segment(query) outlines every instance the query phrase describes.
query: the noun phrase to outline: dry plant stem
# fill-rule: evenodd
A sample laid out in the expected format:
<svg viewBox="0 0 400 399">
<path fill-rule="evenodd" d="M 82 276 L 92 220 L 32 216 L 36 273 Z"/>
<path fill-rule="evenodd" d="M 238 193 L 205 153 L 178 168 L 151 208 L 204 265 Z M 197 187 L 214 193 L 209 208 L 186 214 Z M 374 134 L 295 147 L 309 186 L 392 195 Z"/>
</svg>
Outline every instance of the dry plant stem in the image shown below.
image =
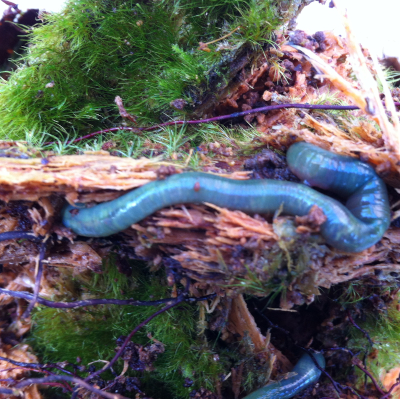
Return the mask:
<svg viewBox="0 0 400 399">
<path fill-rule="evenodd" d="M 367 366 L 367 357 L 371 349 L 373 348 L 374 344 L 367 331 L 366 331 L 359 326 L 358 325 L 353 319 L 349 310 L 346 311 L 347 315 L 350 322 L 355 328 L 362 332 L 362 333 L 368 341 L 370 346 L 368 350 L 364 351 L 363 360 L 363 364 L 366 369 Z M 365 374 L 365 386 L 367 386 L 368 376 L 369 375 Z"/>
<path fill-rule="evenodd" d="M 175 300 L 175 298 L 166 298 L 154 301 L 142 301 L 130 299 L 129 300 L 107 299 L 93 299 L 71 302 L 54 302 L 37 296 L 36 302 L 44 306 L 55 308 L 66 308 L 66 309 L 90 306 L 105 305 L 116 305 L 123 306 L 127 305 L 134 306 L 156 306 L 162 304 L 167 304 Z M 28 301 L 32 301 L 34 295 L 25 291 L 14 291 L 0 288 L 0 293 L 6 295 L 27 300 Z M 209 295 L 197 298 L 191 297 L 187 298 L 183 298 L 183 302 L 189 302 L 189 303 L 205 301 L 214 298 L 217 294 L 211 294 Z"/>
<path fill-rule="evenodd" d="M 2 241 L 11 240 L 26 239 L 36 241 L 40 241 L 40 243 L 43 239 L 43 237 L 37 236 L 35 236 L 32 232 L 16 231 L 9 231 L 0 234 L 0 242 Z"/>
<path fill-rule="evenodd" d="M 353 358 L 353 359 L 352 363 L 367 375 L 371 380 L 376 390 L 383 396 L 387 394 L 387 392 L 383 391 L 376 380 L 368 370 L 363 366 L 361 361 L 357 358 Z"/>
<path fill-rule="evenodd" d="M 350 313 L 350 311 L 347 311 L 347 316 L 351 324 L 357 329 L 362 332 L 365 337 L 368 341 L 371 346 L 372 348 L 374 344 L 374 343 L 370 337 L 367 331 L 366 331 L 356 324 Z"/>
<path fill-rule="evenodd" d="M 185 121 L 183 120 L 167 122 L 149 127 L 141 127 L 137 128 L 129 127 L 118 127 L 97 131 L 70 141 L 65 142 L 68 144 L 79 142 L 83 140 L 91 138 L 99 134 L 110 133 L 125 130 L 131 131 L 135 133 L 139 133 L 143 131 L 152 131 L 164 127 L 174 125 L 180 125 L 197 124 L 214 122 L 229 119 L 240 117 L 260 112 L 266 112 L 274 110 L 293 108 L 300 109 L 333 110 L 356 110 L 360 108 L 356 106 L 323 105 L 303 104 L 277 104 L 273 105 L 262 107 L 240 112 L 199 120 L 193 120 Z M 50 145 L 55 143 L 54 141 L 44 143 L 44 145 Z M 395 103 L 396 105 L 400 105 L 400 103 Z"/>
<path fill-rule="evenodd" d="M 366 64 L 364 55 L 361 49 L 361 47 L 352 30 L 345 6 L 344 2 L 340 0 L 335 0 L 334 2 L 337 10 L 341 13 L 344 26 L 346 30 L 347 38 L 347 42 L 349 49 L 349 53 L 354 71 L 365 93 L 369 108 L 373 111 L 374 120 L 379 124 L 383 132 L 387 146 L 391 148 L 400 159 L 400 132 L 396 131 L 395 127 L 390 123 L 380 100 L 378 88 L 376 82 L 373 77 Z"/>
<path fill-rule="evenodd" d="M 340 396 L 340 393 L 347 390 L 348 391 L 357 396 L 358 398 L 363 399 L 370 399 L 366 397 L 362 395 L 361 395 L 355 391 L 352 387 L 345 385 L 343 385 L 337 382 L 331 377 L 329 373 L 328 373 L 324 370 L 323 372 L 326 377 L 330 380 L 334 388 Z"/>
<path fill-rule="evenodd" d="M 49 383 L 43 383 L 43 385 L 47 385 L 48 386 L 61 388 L 67 391 L 72 391 L 73 389 L 72 388 L 67 382 L 61 383 L 47 382 Z M 21 397 L 25 397 L 23 393 L 23 392 L 18 389 L 12 389 L 2 388 L 2 391 L 0 388 L 0 393 L 11 394 L 14 396 Z M 9 384 L 13 384 L 16 382 L 11 378 L 7 378 L 9 379 L 0 379 L 0 382 L 4 382 Z M 8 371 L 6 370 L 1 370 L 4 371 Z"/>
<path fill-rule="evenodd" d="M 355 355 L 350 349 L 342 347 L 333 347 L 325 349 L 325 352 L 332 351 L 342 351 L 350 354 L 352 356 L 350 357 L 355 357 Z"/>
<path fill-rule="evenodd" d="M 1 372 L 6 372 L 20 369 L 26 371 L 42 372 L 48 376 L 48 375 L 57 376 L 57 374 L 50 372 L 46 370 L 38 370 L 33 368 L 25 367 L 13 367 L 15 368 L 2 369 Z M 55 383 L 50 382 L 50 383 L 43 384 L 45 385 L 63 388 L 67 391 L 73 392 L 73 387 L 68 384 L 67 382 Z M 11 381 L 7 381 L 9 382 L 13 384 L 16 382 L 14 381 L 10 382 Z M 75 376 L 71 373 L 72 376 L 77 377 Z"/>
<path fill-rule="evenodd" d="M 70 392 L 73 392 L 73 388 L 68 382 L 64 381 L 59 383 L 55 382 L 44 383 L 43 385 L 53 386 L 60 387 Z M 47 376 L 57 376 L 59 375 L 55 373 L 47 370 L 42 370 L 40 372 L 41 372 Z M 13 369 L 17 369 L 19 368 L 24 370 L 38 372 L 37 370 L 35 369 L 30 368 L 26 367 L 16 367 Z M 79 378 L 79 376 L 74 375 L 70 373 L 72 377 L 76 377 Z M 1 371 L 4 372 L 8 370 L 9 369 L 5 369 Z M 9 370 L 13 370 L 11 367 Z"/>
<path fill-rule="evenodd" d="M 0 356 L 0 360 L 7 362 L 25 369 L 29 368 L 33 370 L 43 372 L 43 370 L 50 368 L 55 368 L 60 371 L 66 373 L 70 375 L 74 374 L 69 371 L 64 369 L 56 364 L 50 364 L 30 363 L 20 362 L 4 357 Z M 6 370 L 1 370 L 4 371 Z"/>
<path fill-rule="evenodd" d="M 335 348 L 330 348 L 326 350 L 328 351 L 341 350 L 348 353 L 352 356 L 352 363 L 362 371 L 364 372 L 365 376 L 370 378 L 377 391 L 382 395 L 379 399 L 386 399 L 390 397 L 391 393 L 396 386 L 400 385 L 400 375 L 396 382 L 391 387 L 388 392 L 383 391 L 376 379 L 373 376 L 366 368 L 362 363 L 360 359 L 357 358 L 355 354 L 353 354 L 350 350 L 346 348 L 337 347 Z M 373 344 L 373 341 L 369 337 L 368 333 L 360 328 L 354 322 L 353 324 L 365 334 L 367 339 Z M 341 388 L 346 389 L 344 388 L 350 389 L 350 387 L 338 384 Z M 364 397 L 354 391 L 359 397 L 364 398 Z M 326 372 L 324 373 L 331 379 Z M 334 384 L 335 388 L 336 390 L 336 386 Z"/>
<path fill-rule="evenodd" d="M 289 337 L 289 339 L 292 339 L 289 332 L 281 327 L 275 324 L 266 316 L 256 307 L 254 307 L 254 308 L 259 315 L 266 320 L 270 327 L 271 328 L 278 329 L 276 330 L 280 331 Z"/>
<path fill-rule="evenodd" d="M 11 389 L 4 388 L 0 388 L 0 394 L 11 395 L 15 395 L 15 397 L 18 393 L 19 395 L 19 392 L 15 390 Z M 5 0 L 1 0 L 3 1 Z"/>
<path fill-rule="evenodd" d="M 105 398 L 110 399 L 129 399 L 121 395 L 108 393 L 101 390 L 97 389 L 80 378 L 67 376 L 57 375 L 50 376 L 41 378 L 32 378 L 24 380 L 15 386 L 16 389 L 20 389 L 33 384 L 45 384 L 51 382 L 59 381 L 63 381 L 73 383 L 98 395 Z"/>
<path fill-rule="evenodd" d="M 198 49 L 200 50 L 207 51 L 207 52 L 211 51 L 208 47 L 209 44 L 212 44 L 225 39 L 230 36 L 235 32 L 241 28 L 241 26 L 239 26 L 227 34 L 217 39 L 210 42 L 204 43 L 200 42 L 199 45 L 200 45 Z"/>
<path fill-rule="evenodd" d="M 42 242 L 39 253 L 38 260 L 38 267 L 35 282 L 34 290 L 33 294 L 32 299 L 22 317 L 24 318 L 28 318 L 31 312 L 37 301 L 40 289 L 41 280 L 43 272 L 43 260 L 45 255 L 46 249 L 46 242 Z"/>
</svg>

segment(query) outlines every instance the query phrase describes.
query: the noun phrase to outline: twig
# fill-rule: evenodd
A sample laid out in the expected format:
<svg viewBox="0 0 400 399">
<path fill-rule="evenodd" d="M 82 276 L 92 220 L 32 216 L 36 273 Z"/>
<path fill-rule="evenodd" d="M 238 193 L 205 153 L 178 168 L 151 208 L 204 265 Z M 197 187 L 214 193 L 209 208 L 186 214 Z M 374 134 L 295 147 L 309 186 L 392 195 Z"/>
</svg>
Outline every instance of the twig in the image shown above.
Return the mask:
<svg viewBox="0 0 400 399">
<path fill-rule="evenodd" d="M 351 387 L 346 385 L 343 385 L 337 382 L 333 379 L 329 373 L 324 370 L 323 369 L 323 374 L 330 380 L 334 388 L 339 394 L 343 391 L 349 390 L 347 391 L 349 391 L 358 397 L 362 399 L 368 399 L 368 398 L 362 395 L 361 395 Z"/>
<path fill-rule="evenodd" d="M 353 357 L 356 355 L 350 350 L 351 349 L 340 347 L 334 347 L 330 348 L 324 349 L 324 351 L 338 351 L 338 350 L 346 352 L 350 354 L 352 358 Z"/>
<path fill-rule="evenodd" d="M 183 120 L 167 122 L 149 127 L 140 127 L 136 128 L 132 127 L 123 127 L 123 126 L 101 130 L 89 134 L 72 140 L 66 141 L 66 144 L 76 143 L 93 137 L 100 134 L 115 132 L 122 130 L 126 130 L 134 132 L 151 131 L 164 127 L 174 125 L 184 125 L 208 123 L 213 122 L 240 117 L 260 112 L 268 112 L 274 110 L 292 108 L 300 109 L 333 110 L 356 110 L 361 108 L 354 106 L 324 105 L 304 104 L 277 104 L 229 114 L 230 115 L 223 115 L 206 119 L 185 121 Z M 54 141 L 50 142 L 45 142 L 44 145 L 51 145 L 55 143 Z M 396 105 L 400 105 L 400 103 L 395 103 Z"/>
<path fill-rule="evenodd" d="M 30 368 L 34 370 L 41 371 L 42 371 L 49 368 L 55 368 L 60 371 L 72 375 L 72 373 L 56 364 L 52 364 L 52 363 L 48 364 L 32 363 L 19 362 L 12 359 L 1 356 L 0 355 L 0 360 L 4 361 L 23 368 Z"/>
<path fill-rule="evenodd" d="M 370 346 L 369 350 L 365 351 L 364 350 L 363 363 L 365 369 L 367 366 L 366 361 L 367 363 L 367 358 L 368 354 L 374 345 L 374 343 L 370 337 L 367 331 L 361 328 L 353 319 L 349 310 L 347 310 L 347 316 L 351 324 L 357 329 L 362 332 L 362 333 L 366 338 L 368 341 Z M 367 374 L 365 374 L 365 386 L 367 383 L 367 378 L 368 378 Z"/>
<path fill-rule="evenodd" d="M 367 331 L 360 327 L 353 319 L 349 310 L 347 310 L 347 316 L 351 324 L 357 329 L 362 332 L 362 333 L 368 341 L 372 348 L 373 345 L 374 347 L 374 343 L 373 341 L 370 337 Z"/>
<path fill-rule="evenodd" d="M 292 338 L 290 335 L 289 331 L 286 330 L 279 326 L 275 324 L 266 316 L 255 306 L 254 307 L 257 313 L 267 321 L 271 328 L 277 329 L 286 335 L 292 340 Z"/>
<path fill-rule="evenodd" d="M 20 392 L 16 390 L 12 389 L 2 388 L 0 388 L 0 394 L 4 394 L 9 395 L 19 396 L 19 394 Z"/>
<path fill-rule="evenodd" d="M 20 370 L 28 371 L 41 372 L 47 375 L 57 375 L 57 374 L 44 370 L 38 371 L 37 369 L 29 367 L 13 367 L 5 369 L 1 369 L 2 374 L 3 373 L 7 372 L 22 369 Z M 72 392 L 73 388 L 66 382 L 62 382 L 60 383 L 47 383 L 46 385 L 57 387 L 60 387 L 68 391 Z M 14 383 L 15 383 L 15 381 L 11 379 L 13 381 L 9 381 L 7 382 Z"/>
<path fill-rule="evenodd" d="M 308 353 L 308 354 L 312 359 L 316 367 L 325 375 L 326 375 L 331 382 L 336 391 L 340 394 L 341 391 L 349 390 L 354 394 L 361 398 L 362 399 L 367 399 L 354 390 L 353 388 L 346 385 L 343 385 L 335 381 L 325 369 L 319 366 L 319 365 L 315 358 L 313 353 L 309 350 L 305 348 L 301 348 Z M 346 351 L 347 352 L 351 353 L 351 351 L 350 351 L 345 348 L 334 348 L 337 349 L 341 349 Z"/>
<path fill-rule="evenodd" d="M 20 383 L 16 384 L 15 388 L 19 389 L 34 384 L 44 384 L 55 381 L 64 381 L 68 382 L 73 383 L 94 393 L 102 397 L 109 399 L 129 399 L 119 394 L 113 394 L 97 389 L 83 380 L 79 378 L 75 377 L 58 375 L 53 375 L 41 378 L 32 378 L 21 381 Z"/>
<path fill-rule="evenodd" d="M 352 358 L 352 363 L 367 375 L 371 380 L 377 391 L 382 395 L 386 395 L 388 393 L 384 391 L 383 391 L 376 380 L 369 371 L 365 368 L 360 359 L 356 358 Z"/>
<path fill-rule="evenodd" d="M 35 368 L 30 367 L 18 366 L 19 367 L 14 367 L 5 369 L 1 369 L 2 374 L 3 373 L 11 371 L 20 369 L 26 371 L 31 371 L 44 373 L 47 377 L 49 375 L 53 376 L 57 376 L 57 374 L 47 370 L 42 370 Z M 46 385 L 53 386 L 61 387 L 66 390 L 72 392 L 73 388 L 66 382 L 57 383 L 53 383 L 49 382 L 51 383 L 46 383 Z M 17 381 L 15 381 L 11 378 L 9 382 L 9 380 L 6 382 L 13 383 L 13 384 Z M 2 358 L 6 361 L 8 361 L 12 359 Z M 57 368 L 63 370 L 61 371 L 66 371 L 60 368 L 59 368 Z M 73 375 L 72 373 L 69 374 Z"/>
<path fill-rule="evenodd" d="M 207 43 L 199 42 L 199 46 L 198 50 L 206 51 L 207 52 L 211 52 L 211 51 L 208 47 L 209 44 L 212 44 L 222 40 L 225 39 L 230 36 L 235 32 L 241 28 L 241 26 L 239 26 L 227 34 L 219 38 Z"/>
<path fill-rule="evenodd" d="M 37 296 L 36 301 L 40 304 L 48 307 L 57 308 L 74 308 L 87 306 L 110 305 L 117 305 L 122 306 L 126 305 L 137 306 L 155 306 L 175 301 L 175 298 L 165 298 L 153 301 L 142 301 L 131 299 L 127 300 L 111 299 L 91 299 L 72 302 L 54 302 Z M 14 291 L 0 288 L 0 293 L 14 297 L 24 299 L 31 301 L 34 295 L 25 291 Z M 183 301 L 191 303 L 198 302 L 214 298 L 217 294 L 212 294 L 197 298 L 191 297 L 187 298 L 183 298 Z"/>
<path fill-rule="evenodd" d="M 37 271 L 33 293 L 32 299 L 22 317 L 24 318 L 28 318 L 31 312 L 37 301 L 39 295 L 41 280 L 43 272 L 43 260 L 45 255 L 46 249 L 46 242 L 44 241 L 41 245 L 39 253 L 37 263 L 38 261 L 38 266 Z"/>
<path fill-rule="evenodd" d="M 326 351 L 339 350 L 345 351 L 345 352 L 349 353 L 352 357 L 352 364 L 359 368 L 367 376 L 371 379 L 375 387 L 380 394 L 385 395 L 379 399 L 385 399 L 389 396 L 391 391 L 391 390 L 395 388 L 392 386 L 390 391 L 387 393 L 382 390 L 377 382 L 370 372 L 365 368 L 360 359 L 357 358 L 356 355 L 346 348 L 336 347 L 337 348 L 332 348 L 326 349 Z M 338 384 L 339 385 L 340 385 L 342 389 L 352 389 L 352 388 Z M 365 398 L 359 394 L 355 391 L 352 392 L 358 395 L 362 398 Z M 397 385 L 396 386 L 400 384 L 400 382 L 393 385 Z M 325 373 L 327 376 L 326 372 Z"/>
<path fill-rule="evenodd" d="M 40 242 L 44 239 L 42 238 L 44 237 L 36 236 L 31 232 L 19 231 L 9 231 L 0 234 L 0 242 L 2 241 L 11 240 L 26 239 Z"/>
</svg>

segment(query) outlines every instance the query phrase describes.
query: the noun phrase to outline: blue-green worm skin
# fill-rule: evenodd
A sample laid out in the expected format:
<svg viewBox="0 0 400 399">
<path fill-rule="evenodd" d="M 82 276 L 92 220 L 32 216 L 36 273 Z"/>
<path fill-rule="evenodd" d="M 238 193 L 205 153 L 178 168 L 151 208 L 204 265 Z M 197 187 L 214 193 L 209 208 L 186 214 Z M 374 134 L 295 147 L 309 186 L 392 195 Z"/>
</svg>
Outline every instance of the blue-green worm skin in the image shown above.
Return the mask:
<svg viewBox="0 0 400 399">
<path fill-rule="evenodd" d="M 386 185 L 376 174 L 372 167 L 353 158 L 332 153 L 310 144 L 301 142 L 293 145 L 288 150 L 287 157 L 289 168 L 302 180 L 311 185 L 331 191 L 345 201 L 345 205 L 335 199 L 316 191 L 304 184 L 266 179 L 239 181 L 199 172 L 191 172 L 176 174 L 165 179 L 146 184 L 110 202 L 102 203 L 91 208 L 79 209 L 69 206 L 63 210 L 62 219 L 64 225 L 70 228 L 78 235 L 93 237 L 102 237 L 114 234 L 124 230 L 160 209 L 177 204 L 208 202 L 218 206 L 250 213 L 269 214 L 273 213 L 283 206 L 283 214 L 305 216 L 315 204 L 322 210 L 328 219 L 321 226 L 321 233 L 327 243 L 340 250 L 348 252 L 359 252 L 373 245 L 380 240 L 390 223 L 390 210 Z"/>
<path fill-rule="evenodd" d="M 317 382 L 321 374 L 321 372 L 308 354 L 304 354 L 300 359 L 291 372 L 297 373 L 291 377 L 267 385 L 259 389 L 244 397 L 243 399 L 287 399 L 291 398 L 309 386 Z M 325 360 L 322 354 L 313 354 L 313 355 L 319 366 L 323 369 L 325 368 Z"/>
</svg>

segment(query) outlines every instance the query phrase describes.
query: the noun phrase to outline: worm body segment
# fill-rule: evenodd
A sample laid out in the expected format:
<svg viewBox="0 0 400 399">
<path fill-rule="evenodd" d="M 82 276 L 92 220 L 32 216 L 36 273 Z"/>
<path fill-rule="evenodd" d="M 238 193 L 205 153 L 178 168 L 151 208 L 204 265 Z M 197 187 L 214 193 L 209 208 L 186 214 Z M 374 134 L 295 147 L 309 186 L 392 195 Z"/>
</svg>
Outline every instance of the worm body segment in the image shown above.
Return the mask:
<svg viewBox="0 0 400 399">
<path fill-rule="evenodd" d="M 290 169 L 301 179 L 312 185 L 331 191 L 345 201 L 344 205 L 339 201 L 314 190 L 306 185 L 290 182 L 265 179 L 257 180 L 238 181 L 200 172 L 190 172 L 172 175 L 164 180 L 151 182 L 112 201 L 84 209 L 78 209 L 68 205 L 63 211 L 62 220 L 65 226 L 71 228 L 76 234 L 91 237 L 101 237 L 111 235 L 124 230 L 160 209 L 176 204 L 208 202 L 219 206 L 251 213 L 272 214 L 282 206 L 284 214 L 303 216 L 309 212 L 313 205 L 320 207 L 328 219 L 321 226 L 321 233 L 327 243 L 340 250 L 348 252 L 359 252 L 373 245 L 380 240 L 390 223 L 390 211 L 386 186 L 370 166 L 353 158 L 334 154 L 313 145 L 301 142 L 291 146 L 287 154 L 287 158 Z"/>
<path fill-rule="evenodd" d="M 243 399 L 287 399 L 291 398 L 309 386 L 318 381 L 321 374 L 321 372 L 308 354 L 304 354 L 293 369 L 292 372 L 296 373 L 295 375 L 283 380 L 269 384 L 259 389 L 244 397 Z M 318 364 L 322 369 L 325 368 L 325 360 L 322 354 L 313 354 L 314 357 Z"/>
</svg>

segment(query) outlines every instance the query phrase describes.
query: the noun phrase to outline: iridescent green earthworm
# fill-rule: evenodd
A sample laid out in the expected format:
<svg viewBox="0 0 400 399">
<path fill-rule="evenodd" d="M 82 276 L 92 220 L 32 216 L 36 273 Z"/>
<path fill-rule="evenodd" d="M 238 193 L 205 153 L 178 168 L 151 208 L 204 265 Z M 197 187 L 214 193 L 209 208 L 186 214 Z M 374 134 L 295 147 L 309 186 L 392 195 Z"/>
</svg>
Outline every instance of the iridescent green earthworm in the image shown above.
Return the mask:
<svg viewBox="0 0 400 399">
<path fill-rule="evenodd" d="M 335 154 L 310 144 L 300 142 L 291 146 L 287 154 L 288 167 L 302 180 L 308 184 L 330 191 L 343 200 L 344 205 L 339 201 L 316 191 L 304 184 L 266 179 L 241 181 L 229 179 L 210 174 L 198 172 L 191 172 L 176 174 L 165 179 L 149 183 L 114 200 L 85 209 L 80 209 L 69 206 L 63 210 L 62 220 L 65 226 L 71 228 L 76 234 L 91 237 L 99 237 L 108 236 L 124 230 L 160 209 L 177 204 L 209 202 L 218 206 L 250 213 L 269 214 L 276 212 L 282 205 L 282 214 L 304 216 L 315 205 L 321 208 L 327 219 L 321 226 L 321 234 L 328 244 L 337 249 L 349 252 L 360 252 L 378 242 L 390 224 L 390 210 L 386 185 L 377 175 L 372 167 L 356 159 Z"/>
<path fill-rule="evenodd" d="M 296 373 L 295 375 L 283 380 L 269 384 L 259 389 L 244 397 L 243 399 L 287 399 L 291 398 L 312 384 L 318 381 L 321 374 L 321 372 L 316 366 L 311 358 L 308 354 L 304 354 L 293 369 L 292 372 Z M 319 366 L 323 369 L 325 368 L 325 360 L 322 354 L 313 354 L 313 355 Z"/>
</svg>

